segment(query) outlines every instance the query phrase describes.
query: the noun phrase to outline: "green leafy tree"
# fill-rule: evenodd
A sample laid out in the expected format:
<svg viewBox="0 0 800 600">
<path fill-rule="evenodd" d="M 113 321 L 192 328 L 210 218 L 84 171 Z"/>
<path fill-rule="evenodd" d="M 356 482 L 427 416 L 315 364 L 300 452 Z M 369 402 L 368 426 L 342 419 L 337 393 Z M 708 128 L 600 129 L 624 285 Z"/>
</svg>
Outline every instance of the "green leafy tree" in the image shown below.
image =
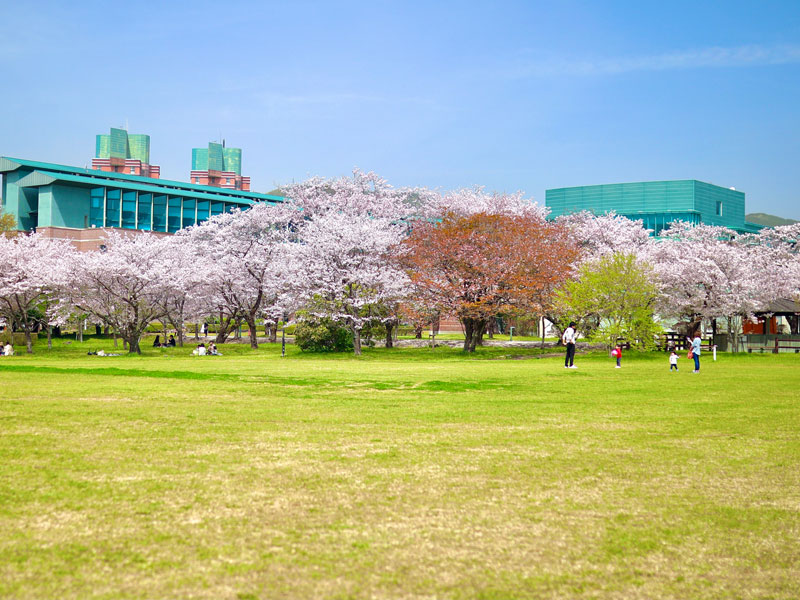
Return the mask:
<svg viewBox="0 0 800 600">
<path fill-rule="evenodd" d="M 4 235 L 7 237 L 11 237 L 16 235 L 17 229 L 17 222 L 13 214 L 0 212 L 0 235 Z"/>
<path fill-rule="evenodd" d="M 578 277 L 565 283 L 557 294 L 557 301 L 563 314 L 581 315 L 582 320 L 594 320 L 597 324 L 590 334 L 592 339 L 600 340 L 610 347 L 614 346 L 619 338 L 623 338 L 642 350 L 654 346 L 654 337 L 661 330 L 654 318 L 653 307 L 658 291 L 652 269 L 645 263 L 640 262 L 631 254 L 615 253 L 583 264 L 579 270 Z"/>
</svg>

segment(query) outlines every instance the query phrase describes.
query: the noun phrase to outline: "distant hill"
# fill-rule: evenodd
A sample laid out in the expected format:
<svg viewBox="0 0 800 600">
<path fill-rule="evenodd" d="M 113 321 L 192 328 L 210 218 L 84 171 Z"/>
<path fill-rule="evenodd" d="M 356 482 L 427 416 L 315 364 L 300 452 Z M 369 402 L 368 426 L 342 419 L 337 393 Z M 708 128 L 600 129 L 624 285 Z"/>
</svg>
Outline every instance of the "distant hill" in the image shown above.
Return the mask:
<svg viewBox="0 0 800 600">
<path fill-rule="evenodd" d="M 745 220 L 754 223 L 770 227 L 793 224 L 799 222 L 791 219 L 787 219 L 764 213 L 751 213 L 745 215 Z"/>
</svg>

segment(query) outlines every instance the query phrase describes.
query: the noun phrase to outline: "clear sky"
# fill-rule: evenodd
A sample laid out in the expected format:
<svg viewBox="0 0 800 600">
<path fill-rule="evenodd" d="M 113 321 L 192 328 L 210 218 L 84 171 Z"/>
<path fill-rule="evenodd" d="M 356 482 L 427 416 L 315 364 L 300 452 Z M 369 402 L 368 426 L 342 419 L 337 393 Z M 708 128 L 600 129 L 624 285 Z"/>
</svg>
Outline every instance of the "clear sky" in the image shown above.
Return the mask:
<svg viewBox="0 0 800 600">
<path fill-rule="evenodd" d="M 0 72 L 3 84 L 0 124 L 0 154 L 79 166 L 91 163 L 96 135 L 127 123 L 130 132 L 151 134 L 151 162 L 162 165 L 162 177 L 188 181 L 192 149 L 224 137 L 229 146 L 243 148 L 243 171 L 258 192 L 313 175 L 335 176 L 349 173 L 353 167 L 376 171 L 396 186 L 423 185 L 444 190 L 481 184 L 490 190 L 522 191 L 543 203 L 546 188 L 602 183 L 664 179 L 699 179 L 746 192 L 747 210 L 800 219 L 800 1 L 680 1 L 438 2 L 434 1 L 292 2 L 195 1 L 189 2 L 48 2 L 0 0 Z"/>
</svg>

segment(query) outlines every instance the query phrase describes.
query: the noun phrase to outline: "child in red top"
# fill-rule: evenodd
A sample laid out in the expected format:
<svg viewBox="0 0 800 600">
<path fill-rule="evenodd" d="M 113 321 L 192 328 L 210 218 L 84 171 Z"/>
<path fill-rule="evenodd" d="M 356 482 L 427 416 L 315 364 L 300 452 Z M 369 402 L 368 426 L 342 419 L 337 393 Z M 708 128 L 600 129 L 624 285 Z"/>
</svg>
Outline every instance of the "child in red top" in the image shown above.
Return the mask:
<svg viewBox="0 0 800 600">
<path fill-rule="evenodd" d="M 620 345 L 617 345 L 611 353 L 612 357 L 616 358 L 616 367 L 614 368 L 621 368 L 621 354 L 622 350 Z"/>
</svg>

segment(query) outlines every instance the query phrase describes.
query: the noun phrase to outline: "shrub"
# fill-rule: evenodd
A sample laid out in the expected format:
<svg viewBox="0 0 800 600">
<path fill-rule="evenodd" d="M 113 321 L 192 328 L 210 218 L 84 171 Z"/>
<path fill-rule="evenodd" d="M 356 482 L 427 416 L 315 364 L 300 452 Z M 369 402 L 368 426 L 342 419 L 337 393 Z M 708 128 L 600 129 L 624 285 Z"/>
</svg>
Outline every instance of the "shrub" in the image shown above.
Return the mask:
<svg viewBox="0 0 800 600">
<path fill-rule="evenodd" d="M 315 352 L 341 352 L 353 350 L 353 339 L 350 331 L 331 320 L 310 317 L 297 323 L 295 329 L 295 342 L 302 351 Z"/>
</svg>

